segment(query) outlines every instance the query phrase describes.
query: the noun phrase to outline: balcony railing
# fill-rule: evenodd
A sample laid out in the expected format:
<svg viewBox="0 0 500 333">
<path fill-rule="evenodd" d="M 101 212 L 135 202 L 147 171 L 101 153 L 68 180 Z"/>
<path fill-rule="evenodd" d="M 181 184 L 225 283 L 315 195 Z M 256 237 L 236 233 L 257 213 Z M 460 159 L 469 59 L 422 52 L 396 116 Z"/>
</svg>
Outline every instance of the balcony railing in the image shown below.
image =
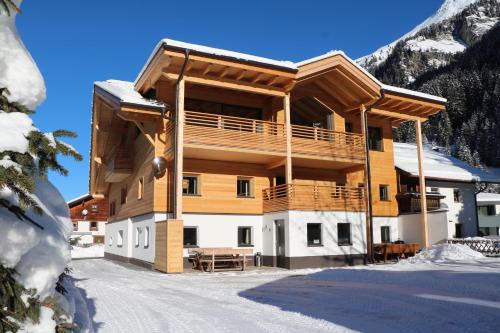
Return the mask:
<svg viewBox="0 0 500 333">
<path fill-rule="evenodd" d="M 290 210 L 304 210 L 327 211 L 364 211 L 364 193 L 362 189 L 356 187 L 336 186 L 324 186 L 285 184 L 263 190 L 263 206 L 264 212 L 272 212 Z"/>
<path fill-rule="evenodd" d="M 332 159 L 338 158 L 345 159 L 355 162 L 364 163 L 365 159 L 365 152 L 363 135 L 355 133 L 339 132 L 326 129 L 302 126 L 296 125 L 292 125 L 292 154 L 307 157 L 316 157 Z"/>
<path fill-rule="evenodd" d="M 258 120 L 228 116 L 224 116 L 190 111 L 185 111 L 184 143 L 188 145 L 192 145 L 210 147 L 230 148 L 254 151 L 259 153 L 286 154 L 286 138 L 283 124 Z"/>
<path fill-rule="evenodd" d="M 396 195 L 398 203 L 400 213 L 404 214 L 419 213 L 421 210 L 421 198 L 420 193 L 400 193 Z M 426 196 L 427 207 L 427 211 L 433 211 L 441 209 L 441 199 L 445 198 L 445 196 L 440 194 L 432 193 L 427 193 Z"/>
</svg>

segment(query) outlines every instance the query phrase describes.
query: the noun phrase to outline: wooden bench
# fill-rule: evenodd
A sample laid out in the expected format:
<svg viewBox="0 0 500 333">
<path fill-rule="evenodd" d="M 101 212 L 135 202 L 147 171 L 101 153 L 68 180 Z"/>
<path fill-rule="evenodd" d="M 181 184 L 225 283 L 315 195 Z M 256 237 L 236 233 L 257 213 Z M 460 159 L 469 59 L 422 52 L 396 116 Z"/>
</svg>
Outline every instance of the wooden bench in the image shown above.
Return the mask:
<svg viewBox="0 0 500 333">
<path fill-rule="evenodd" d="M 188 254 L 193 255 L 193 263 L 194 267 L 202 271 L 209 271 L 211 272 L 223 270 L 229 270 L 240 269 L 244 271 L 247 265 L 247 261 L 250 260 L 253 253 L 253 249 L 244 249 L 222 248 L 198 248 L 194 249 L 190 249 Z"/>
<path fill-rule="evenodd" d="M 380 252 L 384 259 L 386 263 L 388 255 L 393 254 L 397 254 L 398 261 L 404 255 L 410 255 L 414 256 L 420 249 L 420 244 L 416 243 L 405 243 L 401 244 L 385 243 L 379 244 L 374 244 L 374 248 L 376 252 Z"/>
</svg>

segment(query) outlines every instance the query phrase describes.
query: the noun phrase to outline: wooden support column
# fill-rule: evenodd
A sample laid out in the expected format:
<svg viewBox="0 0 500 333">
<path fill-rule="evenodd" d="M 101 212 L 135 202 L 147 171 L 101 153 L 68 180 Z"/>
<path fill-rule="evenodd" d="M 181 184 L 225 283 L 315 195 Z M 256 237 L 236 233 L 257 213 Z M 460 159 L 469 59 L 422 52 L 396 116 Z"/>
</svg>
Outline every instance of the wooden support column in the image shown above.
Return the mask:
<svg viewBox="0 0 500 333">
<path fill-rule="evenodd" d="M 175 190 L 174 213 L 174 219 L 178 220 L 182 220 L 183 192 L 182 194 L 183 172 L 183 154 L 184 132 L 184 110 L 185 82 L 183 78 L 177 83 L 176 104 L 175 127 L 176 125 L 175 134 L 175 175 L 174 186 Z"/>
<path fill-rule="evenodd" d="M 428 218 L 427 213 L 426 190 L 426 185 L 423 164 L 424 155 L 423 154 L 423 147 L 421 125 L 421 121 L 417 120 L 415 123 L 418 159 L 419 175 L 420 194 L 421 208 L 420 221 L 421 219 L 422 245 L 424 247 L 429 247 L 428 230 Z"/>
<path fill-rule="evenodd" d="M 363 135 L 365 146 L 364 180 L 365 187 L 366 227 L 367 251 L 368 260 L 373 263 L 373 241 L 372 218 L 372 207 L 371 184 L 370 155 L 369 156 L 368 136 L 367 111 L 365 105 L 361 105 L 360 110 L 361 126 L 361 130 Z"/>
<path fill-rule="evenodd" d="M 290 107 L 290 93 L 287 93 L 284 98 L 284 103 L 285 125 L 286 147 L 285 175 L 287 185 L 293 183 L 292 172 L 292 142 L 291 144 L 292 138 L 291 128 Z"/>
</svg>

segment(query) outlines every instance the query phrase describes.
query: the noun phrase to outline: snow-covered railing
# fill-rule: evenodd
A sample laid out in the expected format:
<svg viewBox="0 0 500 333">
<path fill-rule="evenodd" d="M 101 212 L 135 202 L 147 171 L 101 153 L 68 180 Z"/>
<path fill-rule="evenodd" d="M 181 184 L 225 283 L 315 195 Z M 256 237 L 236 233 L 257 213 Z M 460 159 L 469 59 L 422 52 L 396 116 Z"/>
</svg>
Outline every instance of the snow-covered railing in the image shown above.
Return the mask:
<svg viewBox="0 0 500 333">
<path fill-rule="evenodd" d="M 500 256 L 500 239 L 488 239 L 484 238 L 482 239 L 451 239 L 447 240 L 447 243 L 454 244 L 461 244 L 469 246 L 472 249 L 485 255 L 490 256 Z"/>
</svg>

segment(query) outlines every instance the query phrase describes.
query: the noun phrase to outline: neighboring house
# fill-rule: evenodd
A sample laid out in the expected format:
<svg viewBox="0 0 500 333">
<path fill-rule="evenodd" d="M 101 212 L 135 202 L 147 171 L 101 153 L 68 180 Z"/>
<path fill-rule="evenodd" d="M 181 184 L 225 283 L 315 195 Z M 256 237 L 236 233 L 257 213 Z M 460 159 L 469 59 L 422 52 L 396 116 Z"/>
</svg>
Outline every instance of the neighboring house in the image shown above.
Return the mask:
<svg viewBox="0 0 500 333">
<path fill-rule="evenodd" d="M 500 194 L 492 193 L 479 193 L 477 196 L 478 216 L 479 222 L 479 236 L 498 236 L 500 228 Z"/>
<path fill-rule="evenodd" d="M 426 187 L 428 207 L 430 216 L 436 215 L 446 211 L 446 219 L 433 224 L 431 232 L 433 238 L 437 241 L 456 237 L 472 237 L 478 235 L 478 223 L 476 215 L 476 183 L 500 183 L 500 177 L 487 171 L 473 167 L 462 161 L 434 150 L 428 146 L 424 146 L 424 172 L 426 180 Z M 394 143 L 395 164 L 397 169 L 399 178 L 398 199 L 403 202 L 406 198 L 413 198 L 406 201 L 413 203 L 413 207 L 407 205 L 406 209 L 401 209 L 400 214 L 414 214 L 419 213 L 419 190 L 418 167 L 416 159 L 417 149 L 416 145 L 404 143 Z"/>
<path fill-rule="evenodd" d="M 95 198 L 89 194 L 84 195 L 69 201 L 66 203 L 68 204 L 73 225 L 73 231 L 70 238 L 79 238 L 79 244 L 104 243 L 105 228 L 108 216 L 108 203 L 106 199 L 100 198 Z"/>
<path fill-rule="evenodd" d="M 278 61 L 240 53 L 169 40 L 161 40 L 134 82 L 112 80 L 95 83 L 93 101 L 90 188 L 92 194 L 109 199 L 109 221 L 106 227 L 106 257 L 135 263 L 167 272 L 181 272 L 188 263 L 188 249 L 194 247 L 241 247 L 262 253 L 264 264 L 289 268 L 316 267 L 363 263 L 372 242 L 388 242 L 403 238 L 398 233 L 399 210 L 396 198 L 398 182 L 394 161 L 392 128 L 408 120 L 419 124 L 445 108 L 446 99 L 382 84 L 341 52 L 332 52 L 298 63 Z M 366 176 L 370 164 L 373 229 L 368 215 Z M 365 150 L 365 136 L 369 143 L 369 165 Z M 415 226 L 418 234 L 421 223 L 417 220 Z"/>
</svg>

